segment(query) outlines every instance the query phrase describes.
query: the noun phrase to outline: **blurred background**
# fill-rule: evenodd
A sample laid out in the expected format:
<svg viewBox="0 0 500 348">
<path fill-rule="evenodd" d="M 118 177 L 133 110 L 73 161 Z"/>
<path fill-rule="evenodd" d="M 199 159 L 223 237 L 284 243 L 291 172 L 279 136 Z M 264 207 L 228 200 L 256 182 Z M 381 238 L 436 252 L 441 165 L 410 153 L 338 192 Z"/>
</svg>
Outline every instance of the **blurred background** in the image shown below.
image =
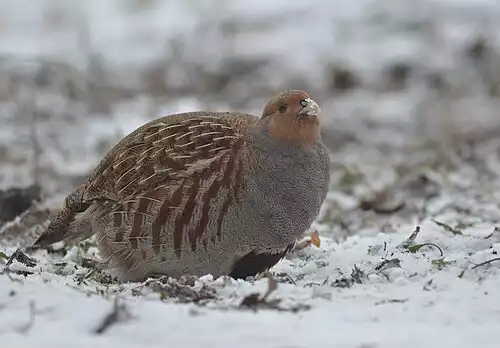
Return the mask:
<svg viewBox="0 0 500 348">
<path fill-rule="evenodd" d="M 0 189 L 39 184 L 42 198 L 63 197 L 84 180 L 105 153 L 122 137 L 147 121 L 162 115 L 193 110 L 236 110 L 260 114 L 267 99 L 279 90 L 291 88 L 307 89 L 323 108 L 323 137 L 333 156 L 332 191 L 320 219 L 343 236 L 363 227 L 383 228 L 388 219 L 415 219 L 428 213 L 430 200 L 448 183 L 461 190 L 472 185 L 497 185 L 500 171 L 499 149 L 500 45 L 500 2 L 496 0 L 316 0 L 302 1 L 280 0 L 78 0 L 0 0 Z M 359 218 L 360 211 L 376 219 Z"/>
</svg>

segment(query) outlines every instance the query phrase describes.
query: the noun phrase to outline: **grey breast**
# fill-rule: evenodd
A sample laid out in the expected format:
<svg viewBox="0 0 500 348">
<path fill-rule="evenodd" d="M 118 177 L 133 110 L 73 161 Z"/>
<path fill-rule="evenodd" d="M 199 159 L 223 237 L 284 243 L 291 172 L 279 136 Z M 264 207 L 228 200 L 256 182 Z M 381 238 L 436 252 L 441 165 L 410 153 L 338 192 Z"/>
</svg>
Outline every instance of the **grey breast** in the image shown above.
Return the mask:
<svg viewBox="0 0 500 348">
<path fill-rule="evenodd" d="M 328 188 L 330 160 L 328 152 L 320 142 L 316 146 L 298 149 L 284 146 L 268 151 L 264 150 L 258 151 L 262 161 L 262 170 L 247 177 L 247 196 L 245 209 L 252 211 L 251 217 L 253 228 L 259 231 L 260 242 L 272 246 L 281 247 L 293 241 L 308 228 L 318 214 Z"/>
</svg>

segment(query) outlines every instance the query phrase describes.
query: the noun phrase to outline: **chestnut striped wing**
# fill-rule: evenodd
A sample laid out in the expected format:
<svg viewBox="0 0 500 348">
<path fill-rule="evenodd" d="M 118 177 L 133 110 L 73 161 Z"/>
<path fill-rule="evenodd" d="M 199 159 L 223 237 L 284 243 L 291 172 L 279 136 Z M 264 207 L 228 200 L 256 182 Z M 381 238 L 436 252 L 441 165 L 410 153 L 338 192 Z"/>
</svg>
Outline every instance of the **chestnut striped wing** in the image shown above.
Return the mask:
<svg viewBox="0 0 500 348">
<path fill-rule="evenodd" d="M 167 183 L 171 180 L 184 176 L 189 172 L 191 167 L 202 166 L 206 162 L 228 151 L 241 140 L 242 136 L 225 120 L 209 116 L 202 116 L 182 119 L 177 122 L 166 122 L 160 121 L 151 123 L 139 132 L 129 141 L 124 144 L 120 144 L 120 149 L 114 153 L 111 159 L 104 161 L 93 179 L 89 181 L 84 198 L 87 202 L 105 195 L 118 198 L 123 198 L 142 193 L 158 185 Z"/>
<path fill-rule="evenodd" d="M 245 138 L 233 131 L 231 127 L 221 124 L 210 118 L 192 118 L 177 124 L 168 126 L 157 124 L 140 135 L 135 144 L 131 144 L 118 156 L 113 166 L 108 167 L 108 175 L 113 175 L 118 178 L 114 184 L 116 192 L 124 198 L 111 205 L 101 217 L 101 222 L 113 230 L 114 243 L 122 243 L 125 250 L 132 252 L 145 246 L 157 254 L 163 250 L 174 250 L 177 257 L 181 257 L 182 251 L 188 247 L 195 252 L 200 245 L 206 247 L 221 237 L 223 220 L 230 206 L 239 199 L 243 186 L 242 170 L 243 166 L 242 150 Z M 138 144 L 150 144 L 146 148 Z"/>
</svg>

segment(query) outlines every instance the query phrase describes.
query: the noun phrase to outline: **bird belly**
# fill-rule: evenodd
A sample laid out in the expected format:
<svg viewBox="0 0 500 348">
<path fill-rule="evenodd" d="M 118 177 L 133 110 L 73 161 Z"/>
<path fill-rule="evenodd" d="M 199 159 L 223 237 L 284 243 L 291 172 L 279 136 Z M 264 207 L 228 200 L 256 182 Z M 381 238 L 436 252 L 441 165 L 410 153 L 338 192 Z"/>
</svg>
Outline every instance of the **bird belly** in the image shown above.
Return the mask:
<svg viewBox="0 0 500 348">
<path fill-rule="evenodd" d="M 189 217 L 183 217 L 187 223 L 183 224 L 182 212 L 186 207 L 177 210 L 162 222 L 161 226 L 155 225 L 160 208 L 152 204 L 146 210 L 138 201 L 134 207 L 123 207 L 104 210 L 100 213 L 101 219 L 93 223 L 102 256 L 114 275 L 122 281 L 141 281 L 151 276 L 166 275 L 177 278 L 183 275 L 192 275 L 201 276 L 207 274 L 218 276 L 230 274 L 231 266 L 240 255 L 237 241 L 241 226 L 247 226 L 241 203 L 235 200 L 224 212 L 223 218 L 219 219 L 228 192 L 222 192 L 220 196 L 215 197 L 208 205 L 209 218 L 200 229 L 200 223 L 205 205 L 201 201 L 196 205 Z"/>
</svg>

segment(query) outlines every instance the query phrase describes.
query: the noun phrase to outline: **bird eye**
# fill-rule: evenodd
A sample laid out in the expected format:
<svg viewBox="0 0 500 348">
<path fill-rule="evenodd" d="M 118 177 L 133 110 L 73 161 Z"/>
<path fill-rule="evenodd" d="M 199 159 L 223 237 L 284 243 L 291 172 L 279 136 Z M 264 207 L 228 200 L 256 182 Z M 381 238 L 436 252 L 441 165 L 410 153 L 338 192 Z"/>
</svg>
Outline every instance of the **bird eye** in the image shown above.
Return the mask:
<svg viewBox="0 0 500 348">
<path fill-rule="evenodd" d="M 306 107 L 308 104 L 306 100 L 302 100 L 301 99 L 300 104 L 302 107 Z"/>
<path fill-rule="evenodd" d="M 281 113 L 283 113 L 287 110 L 287 106 L 284 104 L 280 104 L 278 107 L 278 111 Z"/>
</svg>

